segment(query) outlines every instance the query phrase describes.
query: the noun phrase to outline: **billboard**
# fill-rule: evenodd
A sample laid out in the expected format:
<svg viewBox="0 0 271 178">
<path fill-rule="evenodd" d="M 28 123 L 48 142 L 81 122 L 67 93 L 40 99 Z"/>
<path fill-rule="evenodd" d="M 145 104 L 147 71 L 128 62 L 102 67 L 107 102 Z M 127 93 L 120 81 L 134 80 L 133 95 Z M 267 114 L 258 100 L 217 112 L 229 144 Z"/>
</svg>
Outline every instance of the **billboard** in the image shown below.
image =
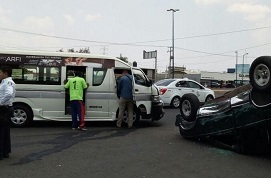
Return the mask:
<svg viewBox="0 0 271 178">
<path fill-rule="evenodd" d="M 236 65 L 237 73 L 242 74 L 243 72 L 244 75 L 248 75 L 249 73 L 250 64 L 238 64 Z"/>
</svg>

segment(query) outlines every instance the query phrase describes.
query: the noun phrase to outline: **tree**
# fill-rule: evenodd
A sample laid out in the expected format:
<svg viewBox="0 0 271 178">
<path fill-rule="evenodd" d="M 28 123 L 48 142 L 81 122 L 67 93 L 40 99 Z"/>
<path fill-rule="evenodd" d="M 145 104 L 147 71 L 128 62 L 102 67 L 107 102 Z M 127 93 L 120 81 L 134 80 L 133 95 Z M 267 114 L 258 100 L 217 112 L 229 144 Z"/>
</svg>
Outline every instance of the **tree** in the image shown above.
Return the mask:
<svg viewBox="0 0 271 178">
<path fill-rule="evenodd" d="M 121 53 L 120 56 L 121 57 L 115 57 L 117 58 L 127 63 L 128 63 L 128 58 L 127 57 L 123 57 Z"/>
<path fill-rule="evenodd" d="M 81 48 L 78 50 L 76 50 L 73 48 L 68 49 L 67 52 L 78 53 L 90 53 L 90 51 L 89 47 L 84 47 L 86 48 Z M 56 52 L 64 52 L 63 48 L 61 48 L 61 49 Z"/>
</svg>

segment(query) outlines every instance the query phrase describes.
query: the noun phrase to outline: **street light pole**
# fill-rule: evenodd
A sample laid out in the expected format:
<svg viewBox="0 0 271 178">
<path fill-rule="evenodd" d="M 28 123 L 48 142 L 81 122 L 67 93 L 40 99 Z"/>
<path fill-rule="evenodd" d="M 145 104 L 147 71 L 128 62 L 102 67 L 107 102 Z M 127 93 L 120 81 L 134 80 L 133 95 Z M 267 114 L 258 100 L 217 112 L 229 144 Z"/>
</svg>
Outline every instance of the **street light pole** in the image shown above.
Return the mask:
<svg viewBox="0 0 271 178">
<path fill-rule="evenodd" d="M 235 81 L 236 88 L 237 86 L 237 71 L 238 57 L 238 51 L 234 52 L 236 53 L 236 64 L 235 68 L 236 78 L 236 83 Z"/>
<path fill-rule="evenodd" d="M 180 10 L 178 9 L 170 9 L 166 11 L 172 11 L 172 57 L 171 55 L 172 63 L 172 67 L 173 73 L 172 74 L 172 78 L 174 78 L 174 71 L 175 73 L 174 64 L 174 13 Z"/>
<path fill-rule="evenodd" d="M 249 53 L 245 53 L 243 56 L 243 60 L 242 69 L 242 84 L 243 86 L 243 82 L 244 72 L 244 56 L 248 54 Z"/>
</svg>

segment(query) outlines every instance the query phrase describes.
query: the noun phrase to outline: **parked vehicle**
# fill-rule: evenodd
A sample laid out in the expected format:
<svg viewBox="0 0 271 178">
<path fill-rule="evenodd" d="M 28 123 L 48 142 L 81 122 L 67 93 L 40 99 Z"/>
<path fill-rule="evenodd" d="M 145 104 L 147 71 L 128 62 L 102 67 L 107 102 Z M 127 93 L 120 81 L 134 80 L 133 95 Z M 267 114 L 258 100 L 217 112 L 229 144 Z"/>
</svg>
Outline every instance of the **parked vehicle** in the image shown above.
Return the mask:
<svg viewBox="0 0 271 178">
<path fill-rule="evenodd" d="M 164 106 L 170 106 L 174 108 L 178 108 L 180 105 L 182 98 L 183 94 L 191 93 L 195 95 L 199 100 L 202 103 L 206 102 L 215 98 L 215 96 L 214 92 L 210 89 L 205 87 L 196 81 L 185 78 L 183 79 L 164 79 L 157 82 L 155 84 L 159 89 L 161 98 L 164 103 Z"/>
<path fill-rule="evenodd" d="M 220 86 L 221 85 L 217 82 L 211 82 L 210 87 L 213 88 L 219 88 Z"/>
<path fill-rule="evenodd" d="M 249 76 L 251 85 L 246 85 L 235 89 L 228 93 L 209 102 L 200 107 L 198 98 L 190 94 L 184 94 L 180 109 L 180 113 L 176 117 L 176 126 L 179 126 L 179 130 L 181 135 L 186 138 L 205 138 L 215 140 L 223 138 L 223 142 L 222 145 L 228 149 L 243 153 L 256 152 L 256 153 L 261 152 L 271 151 L 270 147 L 271 129 L 271 67 L 271 56 L 262 56 L 254 60 L 250 68 Z"/>
<path fill-rule="evenodd" d="M 127 63 L 115 58 L 102 55 L 98 55 L 79 53 L 49 52 L 27 51 L 0 51 L 0 65 L 7 65 L 12 67 L 12 76 L 16 84 L 16 96 L 14 102 L 14 117 L 11 118 L 11 125 L 18 127 L 22 127 L 28 125 L 34 120 L 44 120 L 67 121 L 71 121 L 69 94 L 68 90 L 64 89 L 63 81 L 68 79 L 74 77 L 74 72 L 78 71 L 82 73 L 86 81 L 91 86 L 85 92 L 84 98 L 85 108 L 85 121 L 112 121 L 116 120 L 118 114 L 117 77 L 119 77 L 124 69 L 129 71 L 133 76 L 134 114 L 133 120 L 137 122 L 141 119 L 159 120 L 164 116 L 163 103 L 160 98 L 158 88 L 151 82 L 140 68 L 132 67 Z M 126 114 L 123 121 L 126 121 Z"/>
<path fill-rule="evenodd" d="M 227 83 L 225 86 L 225 88 L 235 88 L 236 87 L 235 84 L 231 83 Z"/>
</svg>

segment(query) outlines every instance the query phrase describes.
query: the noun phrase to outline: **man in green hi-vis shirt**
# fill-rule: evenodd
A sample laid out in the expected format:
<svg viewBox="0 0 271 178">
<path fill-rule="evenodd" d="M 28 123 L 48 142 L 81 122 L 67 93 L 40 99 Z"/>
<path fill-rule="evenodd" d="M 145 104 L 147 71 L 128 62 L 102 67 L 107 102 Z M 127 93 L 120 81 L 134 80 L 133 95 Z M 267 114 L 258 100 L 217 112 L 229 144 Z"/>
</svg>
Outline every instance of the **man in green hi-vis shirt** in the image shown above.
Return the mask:
<svg viewBox="0 0 271 178">
<path fill-rule="evenodd" d="M 81 72 L 77 71 L 75 71 L 75 76 L 76 77 L 68 79 L 67 84 L 65 80 L 64 82 L 66 90 L 67 89 L 69 89 L 70 98 L 72 117 L 72 129 L 77 129 L 81 130 L 86 131 L 84 118 L 85 116 L 85 107 L 83 101 L 83 97 L 84 89 L 88 88 L 88 83 L 86 83 L 85 79 L 81 77 Z M 78 120 L 79 118 L 79 122 Z"/>
</svg>

